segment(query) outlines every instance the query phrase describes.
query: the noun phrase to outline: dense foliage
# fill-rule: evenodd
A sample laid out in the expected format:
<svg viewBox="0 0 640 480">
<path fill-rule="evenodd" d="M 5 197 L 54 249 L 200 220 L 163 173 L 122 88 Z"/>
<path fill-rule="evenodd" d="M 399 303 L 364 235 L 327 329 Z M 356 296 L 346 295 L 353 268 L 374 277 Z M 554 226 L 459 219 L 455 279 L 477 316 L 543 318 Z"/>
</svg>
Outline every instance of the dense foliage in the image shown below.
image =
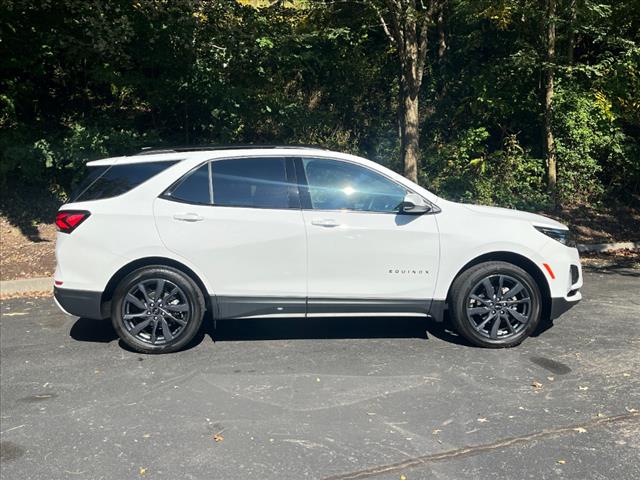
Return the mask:
<svg viewBox="0 0 640 480">
<path fill-rule="evenodd" d="M 144 146 L 232 143 L 294 143 L 317 144 L 361 154 L 402 172 L 398 131 L 398 62 L 374 8 L 367 2 L 188 0 L 173 2 L 157 0 L 4 0 L 0 9 L 0 183 L 38 184 L 62 192 L 68 189 L 87 159 L 134 152 Z M 548 204 L 543 143 L 543 70 L 550 67 L 556 76 L 552 117 L 558 161 L 558 196 L 562 203 L 596 202 L 610 196 L 625 200 L 640 192 L 640 1 L 558 0 L 556 61 L 550 66 L 545 57 L 544 27 L 549 20 L 539 0 L 450 0 L 444 4 L 442 19 L 429 33 L 429 50 L 420 95 L 420 182 L 445 197 L 520 207 L 539 207 Z"/>
</svg>

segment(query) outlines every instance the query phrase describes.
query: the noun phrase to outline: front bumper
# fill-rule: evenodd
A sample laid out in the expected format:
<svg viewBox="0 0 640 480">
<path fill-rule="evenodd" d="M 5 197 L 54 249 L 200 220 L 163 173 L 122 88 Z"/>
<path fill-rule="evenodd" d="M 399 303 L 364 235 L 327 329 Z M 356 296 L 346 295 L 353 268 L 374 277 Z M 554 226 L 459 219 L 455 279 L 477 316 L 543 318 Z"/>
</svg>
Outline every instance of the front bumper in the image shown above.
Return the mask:
<svg viewBox="0 0 640 480">
<path fill-rule="evenodd" d="M 54 298 L 57 305 L 64 313 L 80 317 L 92 319 L 103 319 L 108 316 L 103 310 L 101 301 L 102 293 L 98 292 L 66 289 L 54 287 Z"/>
<path fill-rule="evenodd" d="M 572 296 L 568 297 L 551 297 L 550 316 L 550 320 L 556 319 L 578 303 L 582 298 L 581 292 L 575 292 Z"/>
</svg>

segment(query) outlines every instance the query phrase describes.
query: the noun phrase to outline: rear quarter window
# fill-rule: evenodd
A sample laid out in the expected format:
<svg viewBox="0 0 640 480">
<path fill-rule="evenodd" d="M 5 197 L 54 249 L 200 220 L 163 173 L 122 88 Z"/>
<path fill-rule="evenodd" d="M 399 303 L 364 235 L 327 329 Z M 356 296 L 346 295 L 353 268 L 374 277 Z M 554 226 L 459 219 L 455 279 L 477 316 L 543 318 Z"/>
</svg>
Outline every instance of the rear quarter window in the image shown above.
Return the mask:
<svg viewBox="0 0 640 480">
<path fill-rule="evenodd" d="M 149 162 L 106 166 L 89 167 L 88 172 L 84 180 L 82 180 L 71 197 L 72 202 L 96 200 L 110 198 L 123 194 L 129 191 L 143 183 L 167 168 L 175 164 L 177 161 L 163 161 L 161 162 Z"/>
</svg>

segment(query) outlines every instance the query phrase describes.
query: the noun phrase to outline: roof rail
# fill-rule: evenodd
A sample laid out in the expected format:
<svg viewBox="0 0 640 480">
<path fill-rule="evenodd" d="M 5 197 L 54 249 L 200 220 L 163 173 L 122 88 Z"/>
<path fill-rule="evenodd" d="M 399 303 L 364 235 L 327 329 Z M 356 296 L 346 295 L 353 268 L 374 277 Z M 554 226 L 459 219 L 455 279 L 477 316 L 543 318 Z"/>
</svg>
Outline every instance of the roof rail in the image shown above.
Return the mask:
<svg viewBox="0 0 640 480">
<path fill-rule="evenodd" d="M 244 144 L 243 144 L 234 144 L 230 145 L 206 145 L 190 146 L 160 147 L 156 148 L 150 147 L 144 147 L 138 152 L 132 155 L 146 155 L 166 153 L 172 153 L 198 151 L 219 150 L 259 149 L 273 149 L 280 148 L 303 149 L 314 149 L 327 150 L 327 148 L 322 146 L 301 144 L 279 145 Z"/>
</svg>

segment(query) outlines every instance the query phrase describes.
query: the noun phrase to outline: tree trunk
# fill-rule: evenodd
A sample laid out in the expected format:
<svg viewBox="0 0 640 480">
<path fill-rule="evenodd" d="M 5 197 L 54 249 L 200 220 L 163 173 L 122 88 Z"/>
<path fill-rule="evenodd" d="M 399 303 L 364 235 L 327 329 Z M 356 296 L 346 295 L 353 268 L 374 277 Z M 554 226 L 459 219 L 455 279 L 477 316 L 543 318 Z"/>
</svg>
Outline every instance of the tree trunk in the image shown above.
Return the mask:
<svg viewBox="0 0 640 480">
<path fill-rule="evenodd" d="M 378 15 L 382 28 L 397 52 L 400 65 L 399 74 L 399 113 L 398 111 L 401 151 L 405 177 L 417 183 L 419 167 L 419 94 L 423 78 L 427 54 L 428 29 L 432 25 L 436 12 L 442 5 L 443 0 L 430 0 L 426 2 L 414 0 L 368 0 L 367 2 Z M 444 36 L 441 36 L 440 53 L 444 54 L 445 47 Z"/>
<path fill-rule="evenodd" d="M 575 26 L 577 19 L 577 0 L 570 0 L 569 11 L 570 9 L 570 16 L 568 24 L 568 32 L 567 55 L 567 61 L 568 65 L 573 65 L 574 61 L 575 37 Z"/>
<path fill-rule="evenodd" d="M 404 86 L 403 93 L 403 133 L 401 139 L 403 146 L 403 155 L 404 176 L 413 182 L 417 182 L 419 163 L 419 93 L 423 73 L 419 67 L 420 47 L 416 19 L 408 14 L 404 22 L 404 46 L 401 53 L 401 82 Z"/>
<path fill-rule="evenodd" d="M 404 77 L 400 71 L 398 77 L 399 85 L 398 106 L 397 110 L 398 126 L 398 135 L 400 142 L 400 157 L 402 160 L 404 170 L 405 153 L 406 149 L 405 132 L 405 100 L 407 96 L 406 91 L 406 87 Z"/>
<path fill-rule="evenodd" d="M 404 99 L 403 123 L 404 129 L 403 135 L 404 169 L 404 176 L 413 182 L 417 182 L 418 178 L 419 154 L 419 100 L 417 94 L 413 95 L 407 92 Z"/>
<path fill-rule="evenodd" d="M 546 58 L 547 64 L 545 70 L 545 90 L 544 111 L 545 147 L 547 170 L 547 185 L 553 204 L 557 204 L 556 190 L 557 178 L 557 167 L 555 146 L 552 125 L 553 102 L 554 90 L 554 74 L 553 65 L 555 58 L 556 28 L 555 28 L 556 0 L 547 0 L 547 23 L 546 35 L 547 53 Z"/>
<path fill-rule="evenodd" d="M 438 38 L 438 60 L 442 61 L 447 48 L 445 32 L 444 27 L 444 6 L 439 9 L 437 20 Z"/>
</svg>

